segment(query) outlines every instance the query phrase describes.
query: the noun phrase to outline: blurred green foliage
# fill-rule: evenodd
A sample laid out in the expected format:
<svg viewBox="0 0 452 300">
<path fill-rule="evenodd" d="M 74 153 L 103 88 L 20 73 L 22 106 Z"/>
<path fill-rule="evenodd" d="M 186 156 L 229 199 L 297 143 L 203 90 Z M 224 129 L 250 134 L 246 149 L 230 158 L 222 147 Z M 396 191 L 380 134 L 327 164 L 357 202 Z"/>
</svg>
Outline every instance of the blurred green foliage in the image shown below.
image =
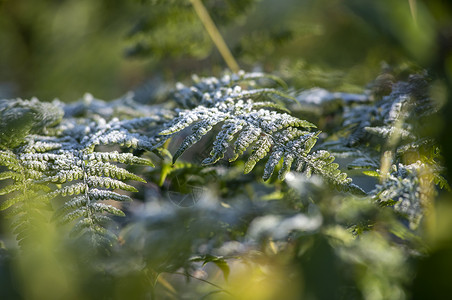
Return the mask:
<svg viewBox="0 0 452 300">
<path fill-rule="evenodd" d="M 101 98 L 113 98 L 146 83 L 147 78 L 182 79 L 193 73 L 219 75 L 225 66 L 193 10 L 188 0 L 174 1 L 122 1 L 30 0 L 15 1 L 3 0 L 0 5 L 0 93 L 7 97 L 38 97 L 47 101 L 59 96 L 64 101 L 73 101 L 88 91 Z M 345 91 L 355 91 L 373 79 L 380 70 L 382 60 L 392 65 L 409 62 L 405 53 L 422 62 L 428 62 L 435 57 L 435 36 L 439 26 L 447 24 L 447 13 L 440 9 L 441 1 L 429 1 L 427 9 L 421 1 L 417 1 L 417 26 L 413 21 L 408 1 L 371 1 L 307 0 L 261 1 L 211 0 L 204 2 L 242 68 L 281 72 L 297 89 L 317 86 Z M 126 59 L 130 55 L 142 58 Z"/>
<path fill-rule="evenodd" d="M 122 94 L 134 84 L 143 70 L 143 65 L 122 58 L 124 36 L 136 17 L 139 7 L 134 6 L 128 1 L 78 1 L 36 0 L 14 1 L 0 1 L 0 92 L 5 97 L 19 96 L 26 97 L 36 96 L 44 100 L 51 100 L 58 97 L 66 101 L 75 100 L 87 91 L 111 98 Z"/>
<path fill-rule="evenodd" d="M 15 251 L 14 238 L 3 232 L 0 248 L 0 292 L 4 299 L 193 299 L 202 295 L 207 299 L 437 299 L 451 294 L 452 238 L 451 234 L 452 196 L 442 191 L 419 231 L 412 231 L 391 209 L 378 207 L 367 201 L 328 190 L 318 178 L 292 177 L 288 187 L 280 182 L 264 183 L 251 174 L 239 175 L 243 166 L 239 163 L 206 170 L 190 164 L 171 167 L 169 161 L 161 160 L 156 169 L 146 174 L 149 182 L 137 197 L 150 203 L 132 204 L 129 209 L 133 219 L 128 219 L 110 256 L 88 253 L 82 244 L 75 244 L 50 223 L 36 224 L 35 245 Z M 452 147 L 449 130 L 452 126 L 452 6 L 451 1 L 387 0 L 282 0 L 276 1 L 204 0 L 205 4 L 241 67 L 247 70 L 262 70 L 280 75 L 296 93 L 316 86 L 333 91 L 362 93 L 370 89 L 379 98 L 386 94 L 386 85 L 426 68 L 431 74 L 430 96 L 445 107 L 431 119 L 432 126 L 421 126 L 423 136 L 439 137 L 445 163 L 451 179 Z M 226 66 L 187 1 L 31 0 L 0 0 L 0 98 L 37 96 L 42 100 L 60 99 L 69 102 L 89 91 L 97 97 L 112 99 L 138 87 L 146 100 L 162 101 L 152 93 L 169 82 L 184 80 L 193 73 L 219 75 Z M 334 103 L 322 112 L 317 121 L 328 131 L 337 123 L 335 110 L 342 106 Z M 399 74 L 398 78 L 386 78 L 388 65 Z M 286 236 L 278 235 L 281 228 L 294 229 Z M 195 159 L 205 150 L 202 145 L 191 157 Z M 200 187 L 199 195 L 191 186 Z"/>
</svg>

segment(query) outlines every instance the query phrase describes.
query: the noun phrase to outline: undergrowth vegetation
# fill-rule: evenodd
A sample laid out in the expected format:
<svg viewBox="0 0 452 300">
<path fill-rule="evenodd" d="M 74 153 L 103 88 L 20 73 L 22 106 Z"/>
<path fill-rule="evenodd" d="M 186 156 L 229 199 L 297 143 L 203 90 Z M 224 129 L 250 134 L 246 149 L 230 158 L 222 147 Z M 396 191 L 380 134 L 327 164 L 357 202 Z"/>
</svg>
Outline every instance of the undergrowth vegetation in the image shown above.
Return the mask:
<svg viewBox="0 0 452 300">
<path fill-rule="evenodd" d="M 421 224 L 427 223 L 438 188 L 450 188 L 442 175 L 441 158 L 438 147 L 432 138 L 420 136 L 416 129 L 422 117 L 431 117 L 438 109 L 426 94 L 428 75 L 412 74 L 404 81 L 398 81 L 385 96 L 343 94 L 336 119 L 338 126 L 321 133 L 314 124 L 303 119 L 304 106 L 317 105 L 319 113 L 331 98 L 329 92 L 319 95 L 317 89 L 289 96 L 279 78 L 265 74 L 240 72 L 219 78 L 194 78 L 190 85 L 178 84 L 168 95 L 166 105 L 138 104 L 132 95 L 110 102 L 95 99 L 89 94 L 77 103 L 42 103 L 37 100 L 1 100 L 2 123 L 1 158 L 2 199 L 1 207 L 21 251 L 26 253 L 38 245 L 49 247 L 39 236 L 52 234 L 57 247 L 54 267 L 77 269 L 76 274 L 83 274 L 71 288 L 77 297 L 117 297 L 130 288 L 119 283 L 127 278 L 140 287 L 132 291 L 136 297 L 199 297 L 215 293 L 214 298 L 273 299 L 280 293 L 287 299 L 294 299 L 301 294 L 318 298 L 380 295 L 385 298 L 404 293 L 405 280 L 412 270 L 405 265 L 409 258 L 423 255 L 426 245 L 420 240 Z M 351 180 L 362 171 L 376 184 L 366 192 Z M 311 284 L 312 276 L 331 276 L 328 289 Z M 83 286 L 104 281 L 111 282 L 93 294 Z M 182 286 L 177 276 L 207 283 L 188 283 Z M 54 227 L 53 232 L 43 231 L 47 226 Z M 70 253 L 71 261 L 60 253 Z M 344 162 L 341 168 L 334 156 Z M 79 260 L 90 264 L 77 265 Z M 289 283 L 293 290 L 284 288 Z"/>
<path fill-rule="evenodd" d="M 163 60 L 181 53 L 196 56 L 210 51 L 212 39 L 231 70 L 218 77 L 193 76 L 174 84 L 168 81 L 159 92 L 146 90 L 131 92 L 118 99 L 103 101 L 88 93 L 76 102 L 0 99 L 0 215 L 3 221 L 0 236 L 0 299 L 241 299 L 245 300 L 302 299 L 423 299 L 422 290 L 432 291 L 428 275 L 436 272 L 436 264 L 447 263 L 449 206 L 440 203 L 450 195 L 443 145 L 437 140 L 447 95 L 447 83 L 432 66 L 429 70 L 413 65 L 383 66 L 381 73 L 365 86 L 349 88 L 356 93 L 338 92 L 306 84 L 314 71 L 300 76 L 300 65 L 283 66 L 275 73 L 235 71 L 237 64 L 220 37 L 215 37 L 215 24 L 226 24 L 245 14 L 257 1 L 205 1 L 161 1 L 148 1 L 155 9 L 146 13 L 130 32 L 128 56 L 145 56 L 151 53 Z M 448 290 L 447 278 L 437 279 L 441 287 Z M 206 7 L 215 23 L 201 12 Z M 275 38 L 269 33 L 262 38 L 268 42 Z M 327 78 L 327 86 L 339 86 Z M 169 35 L 177 27 L 178 35 Z M 316 77 L 311 82 L 324 82 Z"/>
</svg>

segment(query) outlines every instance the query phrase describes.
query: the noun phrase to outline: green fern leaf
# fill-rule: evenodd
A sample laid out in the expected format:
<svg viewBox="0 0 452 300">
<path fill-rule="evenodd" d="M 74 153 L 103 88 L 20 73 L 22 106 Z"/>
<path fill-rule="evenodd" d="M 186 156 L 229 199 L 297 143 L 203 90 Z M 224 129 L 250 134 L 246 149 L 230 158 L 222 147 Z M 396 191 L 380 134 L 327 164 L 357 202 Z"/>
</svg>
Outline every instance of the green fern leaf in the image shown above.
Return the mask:
<svg viewBox="0 0 452 300">
<path fill-rule="evenodd" d="M 9 185 L 1 189 L 0 190 L 0 195 L 5 195 L 19 190 L 24 187 L 20 185 Z"/>
<path fill-rule="evenodd" d="M 0 173 L 0 180 L 11 179 L 15 180 L 16 181 L 23 181 L 25 177 L 24 178 L 24 174 L 16 172 L 10 171 L 7 171 Z"/>
</svg>

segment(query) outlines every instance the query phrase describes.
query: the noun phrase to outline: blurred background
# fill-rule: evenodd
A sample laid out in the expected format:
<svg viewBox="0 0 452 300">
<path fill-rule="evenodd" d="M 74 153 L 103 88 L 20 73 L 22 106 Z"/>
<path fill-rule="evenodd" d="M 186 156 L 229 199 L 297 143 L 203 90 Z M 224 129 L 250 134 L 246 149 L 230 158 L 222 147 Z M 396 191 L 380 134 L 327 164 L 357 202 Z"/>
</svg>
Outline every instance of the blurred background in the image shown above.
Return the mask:
<svg viewBox="0 0 452 300">
<path fill-rule="evenodd" d="M 157 0 L 97 0 L 0 0 L 0 97 L 5 98 L 36 96 L 45 102 L 57 98 L 65 102 L 74 101 L 88 91 L 100 99 L 113 99 L 135 88 L 187 78 L 191 74 L 218 75 L 227 67 L 205 31 L 188 0 L 161 1 Z M 287 79 L 292 86 L 302 89 L 318 86 L 339 91 L 359 91 L 378 75 L 385 63 L 394 66 L 410 67 L 414 62 L 430 66 L 438 50 L 435 45 L 438 33 L 450 23 L 449 1 L 428 1 L 428 6 L 421 1 L 409 0 L 390 1 L 324 0 L 205 0 L 204 3 L 242 69 L 274 72 Z"/>
</svg>

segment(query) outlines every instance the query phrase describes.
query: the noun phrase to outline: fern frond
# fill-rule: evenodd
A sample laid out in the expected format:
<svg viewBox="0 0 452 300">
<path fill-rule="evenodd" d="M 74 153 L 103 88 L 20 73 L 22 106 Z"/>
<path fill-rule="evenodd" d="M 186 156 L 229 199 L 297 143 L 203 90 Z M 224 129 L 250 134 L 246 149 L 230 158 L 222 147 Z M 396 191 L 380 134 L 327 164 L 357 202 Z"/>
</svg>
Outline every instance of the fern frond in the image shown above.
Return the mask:
<svg viewBox="0 0 452 300">
<path fill-rule="evenodd" d="M 408 129 L 399 128 L 390 126 L 376 126 L 372 127 L 364 127 L 364 130 L 369 133 L 379 136 L 383 138 L 388 138 L 396 133 L 401 139 L 406 140 L 414 140 L 416 137 L 413 135 L 412 130 Z"/>
<path fill-rule="evenodd" d="M 114 112 L 125 105 L 120 100 L 109 103 L 94 99 L 89 94 L 80 102 L 66 106 L 60 102 L 57 106 L 40 102 L 36 99 L 29 101 L 0 101 L 0 113 L 2 117 L 0 127 L 10 130 L 8 139 L 0 140 L 0 165 L 5 166 L 7 170 L 0 173 L 0 180 L 7 180 L 5 186 L 0 189 L 0 195 L 6 195 L 0 201 L 0 210 L 4 210 L 14 221 L 14 229 L 19 239 L 26 235 L 28 225 L 32 226 L 35 215 L 40 213 L 40 209 L 49 209 L 49 200 L 58 197 L 65 202 L 55 215 L 56 219 L 73 220 L 77 219 L 80 224 L 90 225 L 92 227 L 78 226 L 85 229 L 85 233 L 92 232 L 97 236 L 103 233 L 105 237 L 112 236 L 106 228 L 107 224 L 96 221 L 107 220 L 101 216 L 105 214 L 120 216 L 125 214 L 119 209 L 102 201 L 109 200 L 124 202 L 132 200 L 129 196 L 116 193 L 113 189 L 136 192 L 135 188 L 123 181 L 128 180 L 143 181 L 145 180 L 117 164 L 133 165 L 132 164 L 153 166 L 152 162 L 131 153 L 101 152 L 95 146 L 100 145 L 112 146 L 117 145 L 137 149 L 150 149 L 160 142 L 158 138 L 154 139 L 143 135 L 152 131 L 156 125 L 168 119 L 170 114 L 165 110 L 154 115 L 127 120 L 114 119 Z M 136 103 L 128 101 L 127 108 L 131 111 Z M 68 117 L 63 119 L 61 106 L 68 113 Z M 87 115 L 83 118 L 76 118 L 82 111 Z M 12 127 L 22 125 L 16 134 Z M 95 108 L 99 114 L 88 111 Z M 14 143 L 13 138 L 19 139 Z"/>
<path fill-rule="evenodd" d="M 92 199 L 97 200 L 95 201 L 104 200 L 113 200 L 121 202 L 128 202 L 133 200 L 128 196 L 119 194 L 118 193 L 107 190 L 103 190 L 94 188 L 91 188 L 88 193 L 88 196 Z"/>
<path fill-rule="evenodd" d="M 82 182 L 76 182 L 78 183 L 71 184 L 61 188 L 57 189 L 51 193 L 51 197 L 53 198 L 58 196 L 59 195 L 64 196 L 62 197 L 73 195 L 77 195 L 83 193 L 87 190 L 88 186 L 86 183 Z"/>
<path fill-rule="evenodd" d="M 84 177 L 84 173 L 82 169 L 74 166 L 73 169 L 67 170 L 63 169 L 59 170 L 57 174 L 49 177 L 45 177 L 40 181 L 45 182 L 50 182 L 60 184 L 71 181 L 76 180 L 82 179 Z"/>
<path fill-rule="evenodd" d="M 266 101 L 262 101 L 264 102 L 254 102 L 252 105 L 254 109 L 266 108 L 279 110 L 289 114 L 290 112 L 290 110 L 283 106 L 277 103 Z"/>
<path fill-rule="evenodd" d="M 369 157 L 359 157 L 356 159 L 352 161 L 354 162 L 349 163 L 347 166 L 348 169 L 367 169 L 376 170 L 378 167 L 379 169 L 379 161 L 375 159 L 373 159 Z"/>
<path fill-rule="evenodd" d="M 87 174 L 91 176 L 91 175 L 95 175 L 108 177 L 123 180 L 128 180 L 128 179 L 137 181 L 141 182 L 145 182 L 145 180 L 138 176 L 126 170 L 110 163 L 98 162 L 93 163 L 89 162 L 87 167 L 88 171 Z"/>
<path fill-rule="evenodd" d="M 338 168 L 340 166 L 336 163 L 333 163 L 334 157 L 328 152 L 324 150 L 320 150 L 311 154 L 298 158 L 299 162 L 296 168 L 297 171 L 301 170 L 305 168 L 305 172 L 309 175 L 313 173 L 319 174 L 329 181 L 333 183 L 338 186 L 342 186 L 346 191 L 350 185 L 353 190 L 357 191 L 360 193 L 365 194 L 362 190 L 351 184 L 352 180 L 348 178 L 346 173 L 342 173 Z"/>
<path fill-rule="evenodd" d="M 119 180 L 114 179 L 107 177 L 93 176 L 89 176 L 86 180 L 86 182 L 87 186 L 91 188 L 96 187 L 108 188 L 125 190 L 126 191 L 137 192 L 138 190 L 134 187 L 123 182 Z"/>
<path fill-rule="evenodd" d="M 244 120 L 237 119 L 239 120 L 231 120 L 223 125 L 221 131 L 217 135 L 217 137 L 213 144 L 213 148 L 211 152 L 211 157 L 203 160 L 202 164 L 205 165 L 212 164 L 224 157 L 224 153 L 226 152 L 230 142 L 233 140 L 235 135 L 243 129 L 246 124 Z"/>
<path fill-rule="evenodd" d="M 423 217 L 425 208 L 431 200 L 426 198 L 433 196 L 428 194 L 434 192 L 425 180 L 434 181 L 434 175 L 430 167 L 419 162 L 407 166 L 400 164 L 397 166 L 393 165 L 391 174 L 384 177 L 384 181 L 376 186 L 375 190 L 372 192 L 374 201 L 383 206 L 389 206 L 393 207 L 395 211 L 408 220 L 411 228 L 416 229 L 419 225 Z M 426 190 L 431 189 L 430 191 Z"/>
<path fill-rule="evenodd" d="M 252 143 L 253 143 L 261 136 L 262 130 L 259 128 L 248 126 L 243 131 L 242 129 L 246 123 L 244 120 L 244 125 L 239 129 L 240 131 L 237 138 L 234 143 L 233 155 L 229 160 L 230 162 L 234 161 L 244 153 L 249 147 Z"/>
<path fill-rule="evenodd" d="M 211 117 L 206 120 L 204 120 L 196 124 L 193 128 L 194 133 L 186 137 L 178 149 L 173 156 L 173 163 L 189 148 L 196 143 L 200 141 L 202 137 L 208 133 L 214 126 L 226 118 L 220 117 Z"/>
<path fill-rule="evenodd" d="M 111 222 L 112 220 L 106 217 L 102 219 L 96 218 L 93 220 L 85 218 L 81 219 L 74 227 L 72 233 L 73 236 L 88 234 L 95 237 L 95 239 L 100 239 L 105 243 L 110 244 L 111 240 L 115 240 L 117 237 L 106 229 L 103 225 Z"/>
<path fill-rule="evenodd" d="M 13 171 L 17 171 L 21 169 L 19 160 L 17 159 L 15 154 L 11 151 L 9 150 L 3 151 L 5 150 L 0 150 L 0 165 L 3 166 L 4 166 Z"/>
<path fill-rule="evenodd" d="M 117 162 L 129 165 L 146 165 L 154 167 L 154 164 L 150 160 L 138 157 L 130 153 L 120 153 L 116 151 L 110 152 L 96 152 L 88 153 L 83 155 L 83 160 L 95 161 L 102 162 Z"/>
<path fill-rule="evenodd" d="M 28 142 L 26 146 L 25 145 L 24 152 L 27 153 L 44 153 L 49 152 L 53 150 L 57 150 L 63 147 L 63 144 L 59 142 L 51 141 L 47 141 L 46 142 L 45 137 L 39 136 L 35 136 L 31 135 L 27 138 Z M 41 141 L 40 139 L 45 139 Z"/>
<path fill-rule="evenodd" d="M 255 142 L 254 151 L 250 156 L 247 161 L 245 165 L 244 174 L 249 173 L 254 167 L 257 162 L 265 157 L 271 149 L 273 142 L 272 138 L 270 136 L 264 135 L 265 136 L 260 136 L 256 143 Z"/>
<path fill-rule="evenodd" d="M 248 76 L 243 73 L 239 75 L 226 76 L 220 79 L 210 78 L 196 78 L 195 86 L 189 87 L 179 85 L 175 94 L 177 101 L 190 108 L 177 111 L 178 115 L 173 121 L 166 124 L 160 134 L 167 139 L 188 127 L 192 126 L 192 133 L 187 136 L 178 148 L 173 156 L 173 163 L 188 149 L 198 142 L 218 124 L 222 124 L 221 128 L 217 134 L 209 157 L 203 160 L 202 165 L 214 164 L 225 156 L 228 149 L 232 147 L 232 155 L 228 161 L 235 161 L 251 148 L 251 153 L 246 162 L 244 172 L 250 173 L 258 162 L 268 156 L 264 171 L 263 179 L 268 180 L 281 160 L 283 164 L 278 177 L 283 180 L 294 164 L 299 166 L 303 162 L 308 168 L 297 167 L 301 170 L 310 173 L 314 172 L 325 176 L 334 184 L 344 186 L 351 186 L 351 181 L 346 174 L 339 171 L 336 164 L 331 163 L 334 157 L 326 157 L 326 151 L 311 155 L 307 155 L 316 143 L 317 137 L 320 132 L 309 132 L 315 125 L 307 121 L 292 116 L 279 104 L 273 101 L 275 97 L 293 100 L 289 96 L 277 90 L 268 88 L 247 88 L 246 83 L 248 79 L 252 81 L 259 78 L 261 74 L 255 74 Z"/>
<path fill-rule="evenodd" d="M 100 145 L 118 145 L 130 148 L 148 150 L 152 149 L 156 141 L 138 132 L 137 128 L 134 126 L 141 124 L 141 121 L 136 124 L 128 120 L 121 121 L 114 117 L 110 122 L 102 118 L 98 118 L 95 122 L 91 122 L 88 128 L 83 128 L 83 130 L 89 130 L 89 132 L 85 132 L 83 136 L 80 140 L 80 144 L 86 149 Z M 80 134 L 79 132 L 73 134 L 74 136 Z M 66 132 L 66 133 L 70 134 L 70 130 Z M 75 128 L 78 131 L 81 129 Z"/>
<path fill-rule="evenodd" d="M 19 190 L 24 187 L 22 186 L 17 184 L 15 185 L 9 185 L 1 189 L 0 190 L 0 195 L 5 195 Z"/>
<path fill-rule="evenodd" d="M 16 204 L 26 200 L 27 199 L 27 195 L 22 194 L 18 194 L 18 195 L 11 197 L 10 197 L 2 202 L 0 205 L 0 211 L 2 211 L 7 209 Z"/>
<path fill-rule="evenodd" d="M 0 180 L 11 179 L 15 180 L 16 181 L 21 181 L 25 179 L 24 174 L 17 172 L 10 171 L 6 171 L 1 173 L 0 174 Z"/>
<path fill-rule="evenodd" d="M 90 214 L 99 214 L 108 213 L 117 216 L 125 216 L 125 214 L 119 209 L 111 205 L 97 202 L 92 202 L 91 204 L 89 197 L 82 195 L 74 198 L 64 204 L 64 206 L 57 211 L 57 215 L 64 216 L 59 220 L 63 223 L 68 223 L 82 217 L 85 219 L 90 219 Z M 91 221 L 83 220 L 79 220 L 83 223 L 88 223 Z"/>
<path fill-rule="evenodd" d="M 44 103 L 39 101 L 35 98 L 30 100 L 14 99 L 15 100 L 0 99 L 0 132 L 2 133 L 0 137 L 0 149 L 11 149 L 17 147 L 22 144 L 24 139 L 28 134 L 39 133 L 45 131 L 47 127 L 51 127 L 60 122 L 63 116 L 63 111 L 58 107 L 50 103 Z"/>
<path fill-rule="evenodd" d="M 232 141 L 237 133 L 241 132 L 238 137 L 236 143 L 233 160 L 237 158 L 247 149 L 249 145 L 255 142 L 261 134 L 273 136 L 277 131 L 290 127 L 310 128 L 315 126 L 309 122 L 301 120 L 284 113 L 280 113 L 263 109 L 255 110 L 251 99 L 239 99 L 238 96 L 241 90 L 235 88 L 230 90 L 232 94 L 232 98 L 227 94 L 222 97 L 224 90 L 211 92 L 212 98 L 216 100 L 210 107 L 200 106 L 192 110 L 181 111 L 177 119 L 159 134 L 166 135 L 173 134 L 187 127 L 196 122 L 193 128 L 194 133 L 187 136 L 173 157 L 173 162 L 187 149 L 197 142 L 218 123 L 224 122 L 223 128 L 217 136 L 211 153 L 211 157 L 203 161 L 203 164 L 207 164 L 214 163 L 223 157 L 226 151 L 230 141 Z M 248 170 L 251 165 L 255 155 L 248 165 Z M 233 101 L 234 97 L 237 101 Z"/>
<path fill-rule="evenodd" d="M 117 151 L 105 152 L 96 151 L 96 145 L 103 145 L 112 146 L 117 145 L 137 149 L 150 149 L 156 142 L 138 132 L 148 128 L 150 123 L 158 123 L 161 118 L 159 116 L 153 117 L 146 117 L 128 120 L 120 120 L 113 118 L 109 121 L 98 115 L 92 115 L 92 119 L 64 119 L 58 136 L 48 137 L 44 136 L 40 137 L 34 136 L 35 140 L 23 149 L 28 151 L 20 155 L 23 163 L 31 168 L 39 170 L 44 174 L 35 182 L 53 186 L 53 190 L 48 194 L 49 198 L 62 197 L 66 203 L 55 213 L 55 218 L 66 222 L 77 221 L 74 223 L 86 225 L 74 225 L 73 230 L 77 227 L 80 235 L 93 233 L 98 237 L 102 232 L 107 237 L 115 236 L 106 228 L 106 223 L 97 223 L 99 219 L 106 220 L 100 216 L 106 214 L 112 214 L 116 216 L 124 216 L 123 212 L 118 208 L 101 202 L 105 200 L 111 200 L 123 202 L 132 200 L 129 196 L 120 194 L 111 190 L 116 189 L 133 192 L 138 191 L 134 187 L 124 182 L 126 180 L 132 180 L 144 182 L 142 178 L 116 164 L 134 165 L 132 164 L 154 166 L 150 160 L 138 157 L 131 153 L 121 153 Z M 110 106 L 106 104 L 105 117 L 114 111 L 113 106 L 120 103 L 115 103 Z M 104 105 L 104 102 L 96 101 L 95 105 Z M 90 223 L 92 227 L 86 228 Z"/>
</svg>

